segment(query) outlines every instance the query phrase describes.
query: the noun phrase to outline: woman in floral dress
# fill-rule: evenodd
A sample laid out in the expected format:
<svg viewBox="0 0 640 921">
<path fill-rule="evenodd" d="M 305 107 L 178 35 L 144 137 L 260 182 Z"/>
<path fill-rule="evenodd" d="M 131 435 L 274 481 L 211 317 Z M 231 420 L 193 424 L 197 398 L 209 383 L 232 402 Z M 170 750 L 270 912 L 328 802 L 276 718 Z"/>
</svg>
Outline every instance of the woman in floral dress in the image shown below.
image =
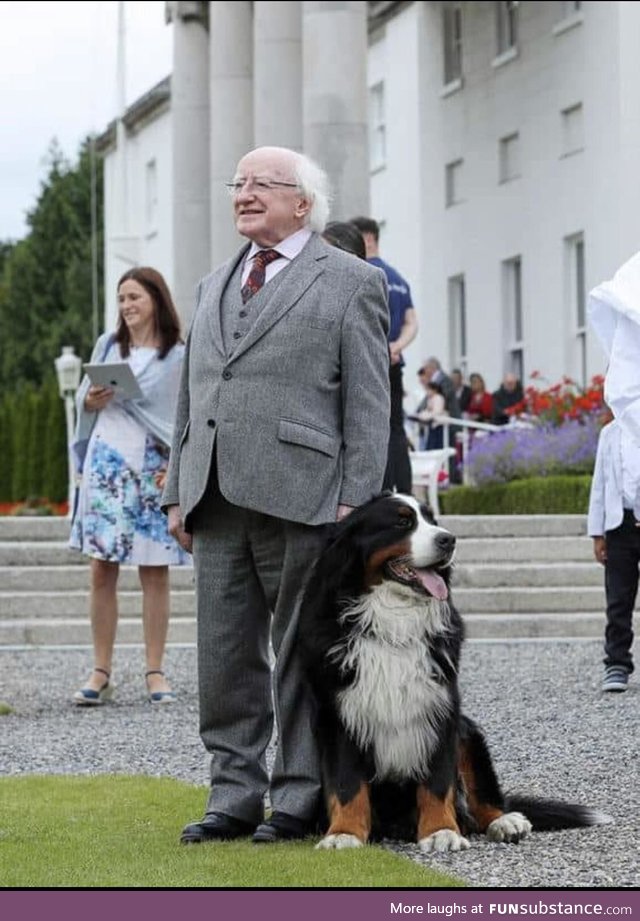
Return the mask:
<svg viewBox="0 0 640 921">
<path fill-rule="evenodd" d="M 175 698 L 162 669 L 169 618 L 169 566 L 190 564 L 190 558 L 168 533 L 166 517 L 159 507 L 166 472 L 184 347 L 181 339 L 179 318 L 163 275 L 149 267 L 138 267 L 125 272 L 118 284 L 119 318 L 115 334 L 105 334 L 97 340 L 91 362 L 128 362 L 140 386 L 143 397 L 125 400 L 110 389 L 93 385 L 85 378 L 77 394 L 78 420 L 74 452 L 81 476 L 69 545 L 90 557 L 91 575 L 90 609 L 94 651 L 94 668 L 85 685 L 73 695 L 77 705 L 99 705 L 112 696 L 111 670 L 118 616 L 117 584 L 120 564 L 137 565 L 143 594 L 143 627 L 146 658 L 146 690 L 152 703 L 171 703 Z"/>
</svg>

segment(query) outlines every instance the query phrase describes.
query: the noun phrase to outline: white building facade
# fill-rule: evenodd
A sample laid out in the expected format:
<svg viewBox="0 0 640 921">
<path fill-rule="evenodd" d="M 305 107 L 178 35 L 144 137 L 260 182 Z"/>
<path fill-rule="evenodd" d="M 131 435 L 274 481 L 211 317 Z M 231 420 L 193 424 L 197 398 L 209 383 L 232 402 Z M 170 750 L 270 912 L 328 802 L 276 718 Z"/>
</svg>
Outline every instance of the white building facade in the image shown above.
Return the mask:
<svg viewBox="0 0 640 921">
<path fill-rule="evenodd" d="M 640 61 L 634 37 L 640 34 L 640 4 L 627 2 L 532 2 L 236 3 L 170 3 L 175 53 L 173 78 L 153 90 L 99 139 L 105 157 L 106 291 L 111 292 L 128 263 L 153 264 L 167 276 L 184 317 L 189 318 L 196 281 L 239 245 L 222 184 L 246 149 L 265 143 L 301 148 L 327 169 L 335 187 L 334 219 L 368 213 L 382 223 L 381 254 L 409 279 L 420 323 L 419 339 L 406 351 L 408 390 L 424 357 L 437 355 L 445 367 L 482 372 L 491 391 L 509 369 L 526 379 L 535 370 L 552 382 L 566 374 L 581 383 L 604 370 L 603 356 L 586 323 L 585 294 L 640 248 L 640 184 L 636 177 L 640 138 Z M 107 324 L 112 323 L 116 304 L 107 304 Z"/>
</svg>

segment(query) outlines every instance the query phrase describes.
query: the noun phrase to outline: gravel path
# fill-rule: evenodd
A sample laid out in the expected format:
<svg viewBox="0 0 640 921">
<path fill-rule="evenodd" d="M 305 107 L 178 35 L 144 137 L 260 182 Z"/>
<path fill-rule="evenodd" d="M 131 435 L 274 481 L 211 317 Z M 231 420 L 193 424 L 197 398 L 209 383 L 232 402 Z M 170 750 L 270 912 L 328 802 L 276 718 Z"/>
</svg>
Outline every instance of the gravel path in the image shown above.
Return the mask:
<svg viewBox="0 0 640 921">
<path fill-rule="evenodd" d="M 640 886 L 640 769 L 637 755 L 640 732 L 640 680 L 634 677 L 626 694 L 601 695 L 601 642 L 513 642 L 467 643 L 462 668 L 464 709 L 484 726 L 504 789 L 537 795 L 552 796 L 598 806 L 615 818 L 612 824 L 584 830 L 536 834 L 517 846 L 492 844 L 474 837 L 469 851 L 436 857 L 419 853 L 416 845 L 389 845 L 424 865 L 435 866 L 464 878 L 471 887 L 600 887 L 619 888 Z M 170 648 L 165 667 L 180 700 L 175 705 L 154 709 L 145 701 L 141 649 L 118 649 L 115 702 L 94 711 L 71 706 L 70 695 L 86 676 L 89 650 L 38 649 L 14 651 L 0 648 L 0 699 L 12 704 L 16 712 L 0 718 L 0 776 L 28 773 L 77 774 L 116 772 L 171 776 L 195 784 L 208 784 L 207 758 L 199 740 L 195 683 L 195 649 Z"/>
</svg>

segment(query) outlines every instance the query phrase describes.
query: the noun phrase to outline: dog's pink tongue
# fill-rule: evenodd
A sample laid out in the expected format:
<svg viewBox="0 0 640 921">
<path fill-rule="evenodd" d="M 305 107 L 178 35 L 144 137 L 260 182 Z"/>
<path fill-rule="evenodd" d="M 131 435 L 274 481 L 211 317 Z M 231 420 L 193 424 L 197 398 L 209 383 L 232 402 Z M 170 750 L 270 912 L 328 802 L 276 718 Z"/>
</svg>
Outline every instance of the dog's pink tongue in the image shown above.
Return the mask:
<svg viewBox="0 0 640 921">
<path fill-rule="evenodd" d="M 445 581 L 439 574 L 432 570 L 426 569 L 418 569 L 416 570 L 421 582 L 427 591 L 434 597 L 439 600 L 446 600 L 448 596 L 448 590 Z"/>
</svg>

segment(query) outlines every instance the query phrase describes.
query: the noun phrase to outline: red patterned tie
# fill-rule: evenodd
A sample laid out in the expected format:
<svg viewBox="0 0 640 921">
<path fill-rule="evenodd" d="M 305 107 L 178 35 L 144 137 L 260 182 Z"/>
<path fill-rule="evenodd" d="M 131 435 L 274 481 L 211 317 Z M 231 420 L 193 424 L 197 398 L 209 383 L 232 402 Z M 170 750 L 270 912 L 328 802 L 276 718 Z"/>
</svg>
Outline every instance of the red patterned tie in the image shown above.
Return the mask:
<svg viewBox="0 0 640 921">
<path fill-rule="evenodd" d="M 263 250 L 259 250 L 252 259 L 252 267 L 245 283 L 241 290 L 241 296 L 244 304 L 264 285 L 266 273 L 266 268 L 270 263 L 279 258 L 281 254 L 272 249 L 267 249 Z"/>
</svg>

